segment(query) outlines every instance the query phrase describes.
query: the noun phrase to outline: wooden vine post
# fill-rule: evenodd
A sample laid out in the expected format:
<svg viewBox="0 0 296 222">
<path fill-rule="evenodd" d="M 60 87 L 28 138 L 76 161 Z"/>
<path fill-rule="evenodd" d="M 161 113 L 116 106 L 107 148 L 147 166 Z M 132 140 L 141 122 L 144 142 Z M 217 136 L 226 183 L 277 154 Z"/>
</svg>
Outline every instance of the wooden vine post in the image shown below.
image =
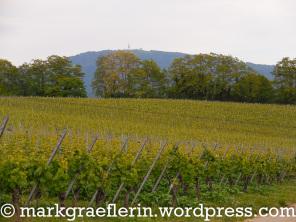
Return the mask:
<svg viewBox="0 0 296 222">
<path fill-rule="evenodd" d="M 62 143 L 66 136 L 67 132 L 66 128 L 62 133 L 59 139 L 57 144 L 53 150 L 47 162 L 48 167 L 49 166 L 53 160 L 56 155 L 56 153 L 60 150 Z M 29 195 L 26 205 L 29 206 L 31 201 L 35 195 L 36 192 L 39 184 L 37 182 L 33 187 Z"/>
<path fill-rule="evenodd" d="M 156 192 L 157 189 L 159 184 L 165 173 L 171 161 L 171 155 L 167 160 L 165 165 L 162 170 L 157 180 L 152 189 L 152 193 Z M 179 144 L 176 144 L 173 149 L 173 153 L 176 153 L 179 147 Z"/>
<path fill-rule="evenodd" d="M 4 133 L 5 130 L 8 122 L 9 121 L 9 117 L 8 116 L 4 117 L 4 118 L 0 128 L 0 139 Z"/>
<path fill-rule="evenodd" d="M 66 200 L 72 190 L 73 187 L 76 181 L 82 170 L 84 170 L 82 166 L 80 166 L 79 170 L 80 171 L 76 173 L 70 182 L 67 189 L 65 193 L 65 198 Z M 94 146 L 99 138 L 99 135 L 96 135 L 92 141 L 92 143 L 88 146 L 87 151 L 88 155 L 93 150 Z M 75 201 L 77 200 L 76 195 L 74 192 L 74 197 Z"/>
<path fill-rule="evenodd" d="M 119 153 L 114 157 L 109 165 L 106 173 L 106 177 L 105 180 L 108 177 L 111 171 L 113 166 L 116 162 L 121 156 L 125 151 L 126 153 L 128 143 L 128 139 L 125 139 L 124 143 L 122 145 Z M 102 189 L 102 187 L 97 187 L 97 188 L 90 201 L 88 205 L 88 206 L 92 206 L 96 199 L 97 200 L 98 200 L 98 197 L 101 192 L 103 192 Z M 103 197 L 100 198 L 103 199 L 104 197 L 104 193 L 103 195 L 102 193 Z M 97 202 L 99 201 L 95 201 Z"/>
<path fill-rule="evenodd" d="M 140 186 L 131 203 L 131 205 L 132 207 L 135 203 L 138 197 L 144 186 L 150 175 L 156 164 L 156 163 L 159 159 L 167 144 L 167 142 L 162 142 L 160 146 L 160 148 L 154 160 L 149 169 L 142 182 Z"/>
<path fill-rule="evenodd" d="M 131 167 L 135 167 L 134 166 L 140 157 L 147 143 L 148 139 L 145 139 L 137 153 L 131 164 Z M 125 182 L 122 182 L 116 192 L 112 200 L 112 203 L 115 203 L 119 195 L 125 184 L 123 183 Z"/>
</svg>

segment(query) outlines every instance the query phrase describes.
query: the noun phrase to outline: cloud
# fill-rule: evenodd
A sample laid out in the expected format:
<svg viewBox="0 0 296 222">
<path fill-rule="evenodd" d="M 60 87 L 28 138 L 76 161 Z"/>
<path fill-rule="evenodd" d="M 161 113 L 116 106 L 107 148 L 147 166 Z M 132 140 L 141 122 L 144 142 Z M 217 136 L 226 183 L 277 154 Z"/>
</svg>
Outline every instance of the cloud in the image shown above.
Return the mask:
<svg viewBox="0 0 296 222">
<path fill-rule="evenodd" d="M 294 0 L 171 0 L 86 0 L 1 0 L 0 11 L 0 31 L 2 35 L 0 43 L 0 57 L 7 57 L 18 64 L 33 58 L 45 57 L 51 54 L 71 55 L 85 51 L 118 48 L 126 48 L 129 43 L 135 48 L 153 49 L 188 52 L 188 53 L 213 52 L 231 54 L 245 60 L 260 63 L 274 63 L 284 56 L 295 57 L 296 48 L 295 44 L 296 30 L 294 29 L 296 17 L 295 12 L 296 4 Z"/>
</svg>

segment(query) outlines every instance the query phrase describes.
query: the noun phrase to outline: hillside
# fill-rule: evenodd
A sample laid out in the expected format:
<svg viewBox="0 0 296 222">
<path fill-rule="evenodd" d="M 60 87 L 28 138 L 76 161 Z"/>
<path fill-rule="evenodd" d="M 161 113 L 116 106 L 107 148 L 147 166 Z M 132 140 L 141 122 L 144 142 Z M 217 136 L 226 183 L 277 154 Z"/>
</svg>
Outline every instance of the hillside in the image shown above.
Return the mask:
<svg viewBox="0 0 296 222">
<path fill-rule="evenodd" d="M 0 118 L 6 126 L 7 119 L 3 117 L 9 114 L 9 120 L 5 131 L 0 138 L 1 153 L 0 158 L 1 196 L 4 203 L 10 203 L 11 197 L 15 190 L 11 184 L 18 188 L 22 187 L 20 198 L 13 202 L 16 207 L 22 204 L 21 200 L 28 200 L 28 205 L 37 207 L 57 203 L 61 206 L 95 206 L 102 207 L 110 203 L 116 203 L 120 206 L 133 206 L 138 205 L 155 208 L 165 206 L 174 207 L 178 206 L 197 207 L 196 203 L 202 203 L 206 206 L 252 206 L 255 213 L 261 206 L 276 206 L 288 203 L 295 203 L 295 181 L 296 171 L 294 158 L 296 137 L 295 130 L 295 106 L 264 105 L 180 100 L 124 99 L 43 98 L 39 97 L 0 97 Z M 146 218 L 135 217 L 131 220 L 127 217 L 120 221 L 147 221 Z M 102 221 L 99 216 L 83 221 Z M 170 217 L 170 221 L 181 221 L 179 217 Z M 155 221 L 168 221 L 159 216 Z M 52 221 L 51 218 L 42 218 L 42 221 Z M 119 221 L 112 217 L 105 221 Z M 220 221 L 230 221 L 224 216 Z M 36 195 L 36 200 L 31 198 L 31 194 Z M 155 215 L 160 215 L 157 210 Z"/>
<path fill-rule="evenodd" d="M 275 66 L 273 65 L 268 65 L 256 64 L 248 62 L 247 61 L 247 65 L 258 72 L 259 73 L 265 76 L 269 79 L 272 79 L 273 78 L 272 73 L 274 69 Z"/>
<path fill-rule="evenodd" d="M 176 100 L 150 100 L 128 99 L 84 99 L 40 98 L 0 98 L 0 119 L 5 115 L 10 114 L 10 121 L 15 131 L 23 131 L 29 128 L 33 133 L 50 132 L 67 127 L 82 134 L 86 132 L 94 133 L 97 132 L 104 133 L 137 135 L 142 137 L 147 136 L 155 138 L 166 138 L 173 141 L 184 140 L 199 140 L 229 144 L 244 144 L 273 147 L 277 148 L 284 147 L 294 147 L 296 140 L 296 134 L 295 129 L 296 121 L 295 117 L 296 111 L 296 106 L 267 105 L 215 102 Z"/>
<path fill-rule="evenodd" d="M 74 64 L 78 64 L 82 66 L 82 69 L 86 75 L 85 74 L 84 80 L 88 95 L 88 96 L 92 97 L 93 95 L 91 86 L 91 82 L 93 78 L 93 75 L 96 69 L 96 62 L 97 58 L 105 55 L 113 51 L 110 50 L 102 50 L 104 51 L 91 52 L 87 52 L 83 53 L 70 57 L 70 59 Z M 168 68 L 174 59 L 185 56 L 187 54 L 176 52 L 150 51 L 139 50 L 130 50 L 134 53 L 142 60 L 149 59 L 153 60 L 162 68 Z M 273 69 L 273 65 L 260 65 L 252 63 L 246 63 L 253 69 L 270 79 L 272 78 L 271 73 Z"/>
</svg>

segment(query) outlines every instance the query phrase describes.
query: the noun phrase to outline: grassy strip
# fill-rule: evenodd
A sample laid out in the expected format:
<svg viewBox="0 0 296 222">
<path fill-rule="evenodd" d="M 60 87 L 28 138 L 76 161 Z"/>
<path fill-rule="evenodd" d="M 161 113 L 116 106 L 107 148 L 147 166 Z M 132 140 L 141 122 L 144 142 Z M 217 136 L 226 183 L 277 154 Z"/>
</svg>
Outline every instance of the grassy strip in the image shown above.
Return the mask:
<svg viewBox="0 0 296 222">
<path fill-rule="evenodd" d="M 278 207 L 287 206 L 291 204 L 296 202 L 296 180 L 270 186 L 261 186 L 259 190 L 255 187 L 251 188 L 248 193 L 241 193 L 230 195 L 225 198 L 224 204 L 210 203 L 206 203 L 207 206 L 236 207 L 252 207 L 257 214 L 259 208 L 264 207 Z M 95 221 L 101 221 L 105 222 L 110 221 L 114 222 L 137 221 L 145 222 L 152 221 L 171 221 L 175 222 L 190 221 L 204 221 L 196 218 L 148 218 L 144 219 L 130 218 L 99 218 L 95 219 L 79 218 L 74 221 L 92 222 Z M 41 218 L 26 218 L 21 221 L 39 222 L 43 221 L 50 222 L 63 221 L 67 221 L 66 219 L 56 218 L 47 218 L 49 219 Z M 224 218 L 220 219 L 213 219 L 210 221 L 217 222 L 222 222 L 241 221 L 245 219 L 241 218 L 242 219 L 235 218 Z M 15 218 L 9 219 L 0 218 L 0 221 L 15 221 Z M 81 206 L 86 204 L 81 202 Z"/>
</svg>

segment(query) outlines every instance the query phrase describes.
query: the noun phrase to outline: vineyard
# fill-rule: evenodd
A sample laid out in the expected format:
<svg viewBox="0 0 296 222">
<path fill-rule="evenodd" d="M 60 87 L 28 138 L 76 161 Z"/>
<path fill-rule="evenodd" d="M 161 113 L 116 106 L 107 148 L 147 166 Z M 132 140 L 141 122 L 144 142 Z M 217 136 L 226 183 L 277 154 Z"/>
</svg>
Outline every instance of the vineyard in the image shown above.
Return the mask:
<svg viewBox="0 0 296 222">
<path fill-rule="evenodd" d="M 25 205 L 38 205 L 58 201 L 63 206 L 76 206 L 82 203 L 88 206 L 101 206 L 107 203 L 116 203 L 123 206 L 134 206 L 140 203 L 147 206 L 191 206 L 203 202 L 223 203 L 227 195 L 246 192 L 251 188 L 259 189 L 263 186 L 282 183 L 296 178 L 296 135 L 295 131 L 296 121 L 296 110 L 295 106 L 256 105 L 225 103 L 158 100 L 102 100 L 80 99 L 24 98 L 0 98 L 0 117 L 2 121 L 0 128 L 0 197 L 1 203 L 11 202 L 16 206 Z"/>
</svg>

